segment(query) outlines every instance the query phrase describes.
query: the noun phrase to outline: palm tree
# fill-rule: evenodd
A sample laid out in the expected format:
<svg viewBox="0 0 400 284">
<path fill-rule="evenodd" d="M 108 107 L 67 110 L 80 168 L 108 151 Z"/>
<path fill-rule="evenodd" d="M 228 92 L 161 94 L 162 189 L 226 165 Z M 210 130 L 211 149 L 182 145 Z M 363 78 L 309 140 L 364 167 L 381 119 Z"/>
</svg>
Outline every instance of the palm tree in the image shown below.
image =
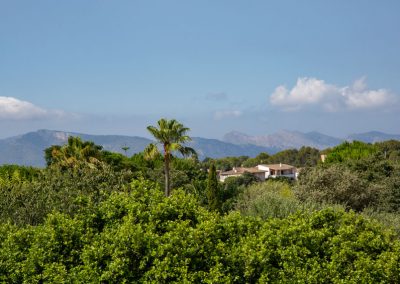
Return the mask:
<svg viewBox="0 0 400 284">
<path fill-rule="evenodd" d="M 120 148 L 125 152 L 125 156 L 127 156 L 127 152 L 130 148 L 131 147 L 125 145 L 122 147 Z"/>
<path fill-rule="evenodd" d="M 160 154 L 157 144 L 161 146 L 163 150 L 164 160 L 165 184 L 165 196 L 169 197 L 171 188 L 170 183 L 170 163 L 173 156 L 172 153 L 177 151 L 183 155 L 183 156 L 196 155 L 195 150 L 189 147 L 182 145 L 186 142 L 191 141 L 191 138 L 186 134 L 190 129 L 184 126 L 180 123 L 174 119 L 168 120 L 163 118 L 158 121 L 158 127 L 152 126 L 148 126 L 147 129 L 153 136 L 156 140 L 156 143 L 152 143 L 148 145 L 144 151 L 144 155 L 146 159 L 151 159 Z"/>
<path fill-rule="evenodd" d="M 102 146 L 97 145 L 93 142 L 89 141 L 82 141 L 80 137 L 76 137 L 70 136 L 68 139 L 68 143 L 62 146 L 54 145 L 50 147 L 45 150 L 45 158 L 48 165 L 54 164 L 58 164 L 63 167 L 68 168 L 74 167 L 81 162 L 92 164 L 98 163 L 101 158 L 101 154 Z"/>
</svg>

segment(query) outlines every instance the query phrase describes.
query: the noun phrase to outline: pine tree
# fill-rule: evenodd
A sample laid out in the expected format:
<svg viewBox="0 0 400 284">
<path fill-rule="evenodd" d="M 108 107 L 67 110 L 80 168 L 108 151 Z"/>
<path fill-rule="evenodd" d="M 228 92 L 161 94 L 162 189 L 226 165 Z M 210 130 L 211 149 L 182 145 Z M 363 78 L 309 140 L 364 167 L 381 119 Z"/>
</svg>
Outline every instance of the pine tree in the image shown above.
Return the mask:
<svg viewBox="0 0 400 284">
<path fill-rule="evenodd" d="M 219 210 L 220 204 L 220 198 L 218 182 L 217 177 L 216 169 L 214 164 L 213 163 L 210 167 L 208 175 L 207 185 L 206 194 L 208 202 L 209 209 L 214 210 Z"/>
</svg>

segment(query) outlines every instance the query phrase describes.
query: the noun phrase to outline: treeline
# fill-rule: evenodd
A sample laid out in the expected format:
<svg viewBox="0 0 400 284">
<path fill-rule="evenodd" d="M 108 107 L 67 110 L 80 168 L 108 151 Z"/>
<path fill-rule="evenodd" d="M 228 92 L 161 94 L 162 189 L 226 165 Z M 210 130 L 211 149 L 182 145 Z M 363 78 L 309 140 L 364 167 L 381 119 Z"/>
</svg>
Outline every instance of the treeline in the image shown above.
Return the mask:
<svg viewBox="0 0 400 284">
<path fill-rule="evenodd" d="M 255 158 L 241 157 L 200 161 L 194 156 L 189 158 L 171 157 L 170 172 L 172 195 L 167 198 L 163 192 L 165 167 L 163 155 L 158 153 L 149 160 L 143 152 L 130 157 L 105 151 L 99 145 L 71 136 L 65 146 L 51 146 L 45 152 L 47 167 L 43 169 L 14 166 L 0 166 L 0 282 L 7 283 L 185 283 L 245 283 L 268 282 L 333 283 L 400 283 L 400 143 L 393 141 L 371 144 L 348 142 L 323 152 L 327 156 L 326 163 L 319 162 L 320 151 L 305 147 L 298 150 L 288 150 L 272 155 L 262 153 Z M 302 167 L 298 182 L 292 183 L 282 179 L 260 182 L 251 174 L 226 179 L 223 184 L 218 181 L 216 171 L 225 167 L 275 163 L 281 162 Z"/>
<path fill-rule="evenodd" d="M 273 155 L 263 152 L 253 158 L 247 156 L 233 157 L 229 157 L 217 159 L 206 158 L 202 163 L 205 168 L 209 167 L 212 164 L 214 164 L 218 170 L 226 171 L 231 169 L 234 167 L 253 167 L 260 164 L 272 164 L 283 163 L 292 165 L 296 167 L 314 166 L 317 165 L 320 159 L 320 150 L 310 147 L 302 147 L 299 149 L 290 149 L 281 151 Z"/>
</svg>

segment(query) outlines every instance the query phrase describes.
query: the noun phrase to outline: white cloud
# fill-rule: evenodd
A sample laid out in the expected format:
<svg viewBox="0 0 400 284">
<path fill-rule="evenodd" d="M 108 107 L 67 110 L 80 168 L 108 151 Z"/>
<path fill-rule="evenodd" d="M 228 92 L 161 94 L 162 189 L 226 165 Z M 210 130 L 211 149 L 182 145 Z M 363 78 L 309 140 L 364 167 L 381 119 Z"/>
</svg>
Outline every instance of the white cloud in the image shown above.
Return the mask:
<svg viewBox="0 0 400 284">
<path fill-rule="evenodd" d="M 385 89 L 372 90 L 368 90 L 365 82 L 365 78 L 357 79 L 351 86 L 341 87 L 326 83 L 322 80 L 304 77 L 298 79 L 296 84 L 290 91 L 284 86 L 278 86 L 270 97 L 271 104 L 282 107 L 286 110 L 291 111 L 300 109 L 309 106 L 321 107 L 323 110 L 333 112 L 343 110 L 370 109 L 391 105 L 395 100 L 394 95 Z"/>
<path fill-rule="evenodd" d="M 236 118 L 241 116 L 242 114 L 243 113 L 239 110 L 217 110 L 219 111 L 215 111 L 214 115 L 214 119 L 219 120 L 229 118 Z"/>
<path fill-rule="evenodd" d="M 0 119 L 19 120 L 25 120 L 34 119 L 62 117 L 66 114 L 62 111 L 56 110 L 49 110 L 36 106 L 29 102 L 20 100 L 12 97 L 8 97 L 0 96 Z"/>
</svg>

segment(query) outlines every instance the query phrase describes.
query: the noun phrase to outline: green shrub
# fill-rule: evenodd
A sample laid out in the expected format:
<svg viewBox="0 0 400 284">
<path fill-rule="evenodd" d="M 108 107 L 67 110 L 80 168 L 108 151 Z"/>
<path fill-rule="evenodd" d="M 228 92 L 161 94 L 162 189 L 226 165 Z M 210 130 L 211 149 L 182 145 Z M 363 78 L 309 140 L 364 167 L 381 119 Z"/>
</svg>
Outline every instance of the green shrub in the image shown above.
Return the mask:
<svg viewBox="0 0 400 284">
<path fill-rule="evenodd" d="M 273 180 L 266 181 L 268 182 L 254 184 L 246 188 L 242 194 L 239 197 L 236 204 L 236 209 L 246 216 L 250 216 L 261 217 L 262 219 L 275 218 L 285 218 L 297 212 L 311 213 L 324 208 L 334 208 L 337 210 L 342 210 L 343 206 L 308 201 L 302 202 L 296 198 L 290 185 L 286 182 Z"/>
<path fill-rule="evenodd" d="M 349 209 L 360 211 L 364 208 L 376 205 L 380 194 L 384 190 L 381 185 L 368 183 L 367 181 L 361 178 L 355 173 L 351 171 L 346 167 L 341 165 L 331 165 L 333 166 L 325 167 L 307 168 L 302 171 L 297 182 L 294 187 L 294 192 L 297 198 L 301 201 L 307 201 L 320 203 L 341 204 L 345 206 Z"/>
<path fill-rule="evenodd" d="M 111 191 L 120 190 L 130 181 L 132 175 L 128 172 L 115 172 L 108 166 L 103 164 L 99 167 L 91 167 L 85 164 L 78 168 L 61 170 L 57 167 L 51 167 L 42 171 L 39 176 L 31 181 L 21 182 L 13 182 L 0 188 L 0 221 L 5 222 L 10 221 L 15 224 L 22 225 L 36 225 L 42 222 L 47 215 L 54 210 L 71 215 L 76 214 L 79 210 L 87 208 L 87 203 L 90 202 L 96 204 L 105 198 Z"/>
</svg>

